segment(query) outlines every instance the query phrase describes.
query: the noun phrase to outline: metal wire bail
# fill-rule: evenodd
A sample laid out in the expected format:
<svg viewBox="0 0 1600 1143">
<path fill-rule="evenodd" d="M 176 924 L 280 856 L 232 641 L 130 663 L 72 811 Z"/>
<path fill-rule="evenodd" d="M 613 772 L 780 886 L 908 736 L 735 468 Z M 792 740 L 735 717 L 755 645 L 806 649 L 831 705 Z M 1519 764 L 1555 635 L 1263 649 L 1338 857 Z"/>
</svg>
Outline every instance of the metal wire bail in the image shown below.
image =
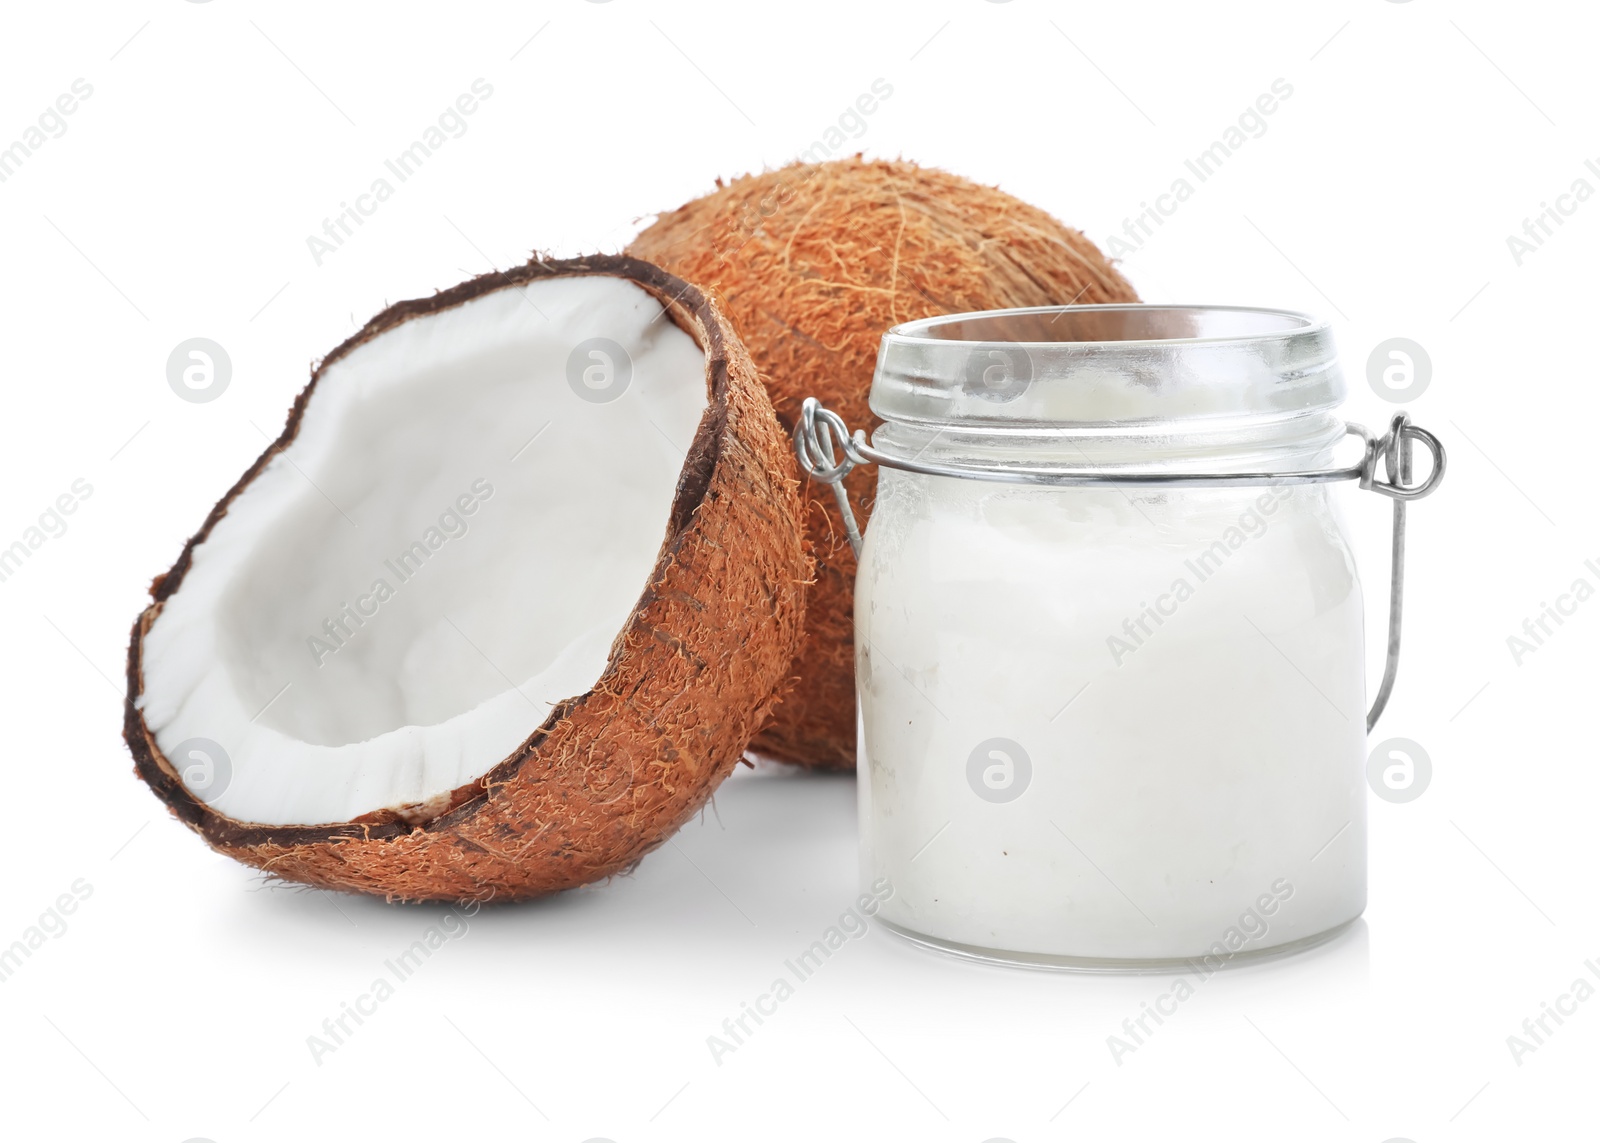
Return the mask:
<svg viewBox="0 0 1600 1143">
<path fill-rule="evenodd" d="M 862 540 L 857 521 L 849 501 L 844 479 L 857 464 L 867 462 L 852 457 L 850 431 L 841 417 L 825 407 L 814 397 L 808 397 L 802 402 L 801 419 L 794 432 L 794 444 L 799 465 L 811 478 L 830 484 L 838 504 L 852 551 L 859 558 Z M 835 438 L 839 441 L 844 458 L 836 461 L 833 447 Z"/>
<path fill-rule="evenodd" d="M 1369 733 L 1389 702 L 1397 674 L 1401 636 L 1407 504 L 1431 494 L 1443 479 L 1447 464 L 1446 452 L 1436 435 L 1413 424 L 1403 410 L 1395 415 L 1385 436 L 1376 439 L 1366 427 L 1347 422 L 1346 433 L 1361 437 L 1365 447 L 1359 464 L 1314 470 L 1285 472 L 1175 473 L 1085 467 L 1048 469 L 944 464 L 888 454 L 871 446 L 861 430 L 853 434 L 841 417 L 812 397 L 805 398 L 793 436 L 798 464 L 811 478 L 828 484 L 836 497 L 853 553 L 859 558 L 863 541 L 843 480 L 858 465 L 877 464 L 926 475 L 1053 486 L 1154 485 L 1189 487 L 1329 483 L 1355 479 L 1361 488 L 1387 496 L 1394 501 L 1389 624 L 1385 671 L 1366 719 Z M 1432 467 L 1423 480 L 1413 483 L 1413 445 L 1419 441 L 1431 453 Z"/>
</svg>

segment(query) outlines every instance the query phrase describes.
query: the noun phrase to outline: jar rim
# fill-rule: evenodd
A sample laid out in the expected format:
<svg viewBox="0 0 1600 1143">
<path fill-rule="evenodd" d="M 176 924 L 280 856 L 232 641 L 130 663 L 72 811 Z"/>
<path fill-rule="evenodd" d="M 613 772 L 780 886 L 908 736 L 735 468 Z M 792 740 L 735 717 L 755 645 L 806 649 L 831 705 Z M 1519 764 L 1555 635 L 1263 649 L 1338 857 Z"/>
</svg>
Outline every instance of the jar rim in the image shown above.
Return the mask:
<svg viewBox="0 0 1600 1143">
<path fill-rule="evenodd" d="M 1341 404 L 1346 392 L 1330 322 L 1295 310 L 1244 306 L 1117 303 L 976 311 L 925 318 L 895 326 L 882 337 L 868 406 L 882 420 L 935 426 L 1071 428 L 1195 423 L 1233 417 L 1257 421 L 1329 411 Z"/>
<path fill-rule="evenodd" d="M 1237 344 L 1283 339 L 1321 332 L 1331 326 L 1327 320 L 1305 312 L 1271 307 L 1180 303 L 1103 303 L 970 311 L 929 317 L 895 325 L 884 334 L 884 341 L 927 342 L 949 345 L 1013 344 L 1023 348 L 1059 348 L 1069 346 L 1096 348 Z M 1058 317 L 1080 315 L 1125 315 L 1142 320 L 1161 318 L 1238 318 L 1279 319 L 1283 324 L 1250 332 L 1235 332 L 1185 336 L 1067 338 L 1025 338 L 986 336 L 963 337 L 934 332 L 943 328 L 995 324 L 1053 314 Z"/>
</svg>

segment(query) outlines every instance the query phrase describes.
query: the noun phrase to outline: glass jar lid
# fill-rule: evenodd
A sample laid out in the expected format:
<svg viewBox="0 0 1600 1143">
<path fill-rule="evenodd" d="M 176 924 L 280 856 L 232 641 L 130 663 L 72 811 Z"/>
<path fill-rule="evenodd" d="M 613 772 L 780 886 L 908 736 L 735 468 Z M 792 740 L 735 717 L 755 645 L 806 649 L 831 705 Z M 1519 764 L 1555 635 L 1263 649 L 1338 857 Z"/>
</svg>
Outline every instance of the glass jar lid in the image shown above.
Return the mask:
<svg viewBox="0 0 1600 1143">
<path fill-rule="evenodd" d="M 1268 420 L 1333 409 L 1344 399 L 1345 387 L 1329 323 L 1295 311 L 1222 306 L 1115 304 L 1049 307 L 945 315 L 897 325 L 883 337 L 870 398 L 871 411 L 886 421 L 919 425 L 1107 429 L 1223 419 Z"/>
</svg>

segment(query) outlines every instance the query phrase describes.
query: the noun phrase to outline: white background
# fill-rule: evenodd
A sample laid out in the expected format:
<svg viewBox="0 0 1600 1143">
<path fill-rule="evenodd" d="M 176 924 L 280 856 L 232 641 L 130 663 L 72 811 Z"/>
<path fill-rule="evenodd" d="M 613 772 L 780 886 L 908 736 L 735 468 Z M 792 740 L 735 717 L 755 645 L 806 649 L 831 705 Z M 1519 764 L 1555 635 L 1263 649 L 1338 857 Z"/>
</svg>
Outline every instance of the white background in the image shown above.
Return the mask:
<svg viewBox="0 0 1600 1143">
<path fill-rule="evenodd" d="M 0 190 L 0 327 L 6 334 L 0 540 L 8 544 L 79 477 L 94 494 L 0 591 L 8 808 L 0 899 L 0 944 L 12 942 L 78 878 L 93 894 L 0 990 L 0 1105 L 8 1138 L 246 1141 L 382 1133 L 551 1140 L 716 1138 L 1129 1139 L 1184 1137 L 1378 1141 L 1591 1137 L 1600 999 L 1588 1001 L 1519 1065 L 1505 1041 L 1598 958 L 1595 694 L 1600 602 L 1589 602 L 1519 667 L 1505 640 L 1600 558 L 1593 499 L 1594 427 L 1600 408 L 1593 343 L 1600 200 L 1589 200 L 1519 267 L 1505 240 L 1581 176 L 1600 189 L 1594 15 L 1587 5 L 1389 2 L 1079 5 L 1057 2 L 804 3 L 287 4 L 139 2 L 8 6 L 0 39 L 0 146 L 10 143 L 79 76 L 94 93 Z M 284 888 L 209 852 L 136 781 L 120 738 L 122 665 L 129 624 L 187 536 L 278 427 L 311 362 L 386 304 L 528 256 L 619 249 L 651 213 L 808 148 L 880 76 L 895 89 L 852 147 L 945 167 L 1032 200 L 1103 244 L 1281 76 L 1295 94 L 1122 268 L 1148 300 L 1252 303 L 1314 310 L 1338 319 L 1354 418 L 1380 426 L 1394 410 L 1366 385 L 1366 356 L 1383 338 L 1414 338 L 1432 357 L 1433 383 L 1410 407 L 1452 450 L 1443 491 L 1414 509 L 1405 667 L 1378 737 L 1407 736 L 1432 755 L 1434 781 L 1414 803 L 1371 802 L 1371 905 L 1358 928 L 1321 952 L 1214 977 L 1134 1055 L 1114 1063 L 1105 1040 L 1167 986 L 1158 978 L 1106 979 L 983 968 L 923 953 L 876 931 L 840 951 L 735 1053 L 715 1064 L 705 1043 L 854 897 L 853 780 L 766 769 L 731 780 L 709 812 L 627 878 L 538 903 L 481 913 L 336 1053 L 314 1064 L 305 1042 L 441 912 Z M 319 268 L 305 242 L 479 76 L 495 88 L 468 126 Z M 234 362 L 230 390 L 208 405 L 179 401 L 164 377 L 171 348 L 196 335 L 221 342 Z M 1382 619 L 1387 503 L 1352 490 L 1376 654 Z"/>
</svg>

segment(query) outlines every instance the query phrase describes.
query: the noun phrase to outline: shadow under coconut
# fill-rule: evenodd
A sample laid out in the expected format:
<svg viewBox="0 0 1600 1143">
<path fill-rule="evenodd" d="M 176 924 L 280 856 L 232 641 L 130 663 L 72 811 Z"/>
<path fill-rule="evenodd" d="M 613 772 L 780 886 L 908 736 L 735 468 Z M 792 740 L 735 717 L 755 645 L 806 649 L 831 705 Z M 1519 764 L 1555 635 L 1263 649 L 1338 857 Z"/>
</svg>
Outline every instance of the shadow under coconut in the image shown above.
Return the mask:
<svg viewBox="0 0 1600 1143">
<path fill-rule="evenodd" d="M 565 892 L 528 901 L 458 906 L 441 902 L 390 904 L 379 898 L 269 882 L 242 899 L 239 918 L 263 943 L 314 947 L 319 941 L 340 942 L 359 933 L 360 942 L 406 942 L 442 918 L 526 950 L 539 947 L 652 949 L 652 956 L 726 957 L 741 944 L 765 947 L 773 936 L 823 927 L 856 893 L 855 784 L 851 773 L 806 770 L 757 759 L 754 768 L 741 765 L 717 791 L 712 803 L 627 874 Z"/>
</svg>

